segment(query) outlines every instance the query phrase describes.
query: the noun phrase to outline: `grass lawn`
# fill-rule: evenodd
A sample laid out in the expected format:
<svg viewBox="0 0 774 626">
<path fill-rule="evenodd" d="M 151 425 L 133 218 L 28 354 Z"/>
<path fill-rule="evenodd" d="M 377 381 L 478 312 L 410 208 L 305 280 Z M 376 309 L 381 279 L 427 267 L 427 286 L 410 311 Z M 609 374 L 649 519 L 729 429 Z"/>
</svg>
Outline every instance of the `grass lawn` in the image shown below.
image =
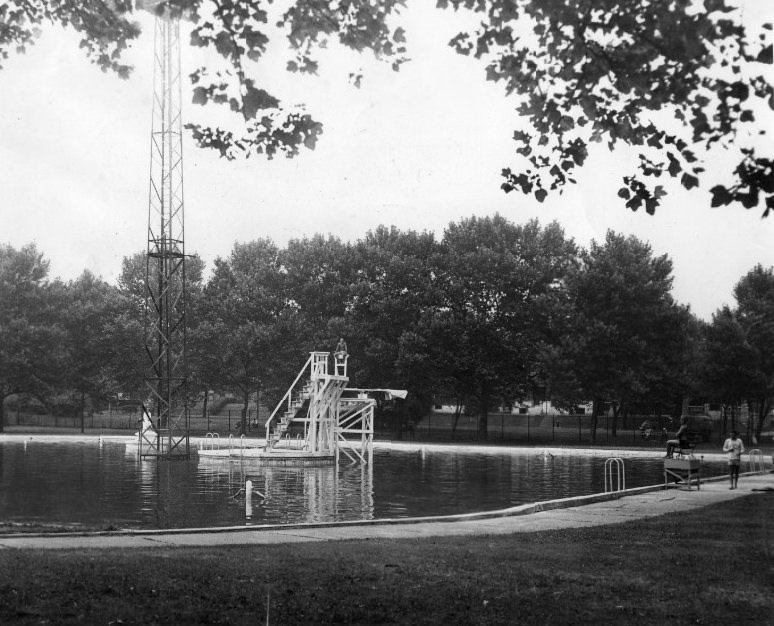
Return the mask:
<svg viewBox="0 0 774 626">
<path fill-rule="evenodd" d="M 106 551 L 5 550 L 0 559 L 0 624 L 267 624 L 282 624 L 740 624 L 774 624 L 774 493 L 760 493 L 689 512 L 604 527 L 471 538 L 445 537 L 431 539 L 334 542 L 254 547 L 185 548 L 160 546 L 145 549 Z"/>
</svg>

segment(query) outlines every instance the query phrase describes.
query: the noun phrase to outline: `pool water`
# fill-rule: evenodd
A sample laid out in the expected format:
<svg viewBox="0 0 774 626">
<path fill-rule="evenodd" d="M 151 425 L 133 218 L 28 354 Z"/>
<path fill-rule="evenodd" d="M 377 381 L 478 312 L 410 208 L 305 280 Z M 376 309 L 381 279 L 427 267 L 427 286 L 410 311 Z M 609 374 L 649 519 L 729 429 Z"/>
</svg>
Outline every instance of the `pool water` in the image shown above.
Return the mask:
<svg viewBox="0 0 774 626">
<path fill-rule="evenodd" d="M 91 441 L 58 443 L 34 441 L 0 443 L 0 521 L 144 529 L 216 527 L 250 524 L 284 524 L 441 515 L 500 509 L 521 504 L 604 491 L 604 458 L 575 455 L 544 457 L 529 449 L 500 452 L 427 448 L 419 451 L 375 448 L 371 466 L 271 467 L 193 457 L 186 461 L 141 460 L 121 443 Z M 663 481 L 661 459 L 634 458 L 625 460 L 627 488 L 655 484 Z M 252 508 L 246 509 L 245 480 L 253 481 Z M 724 467 L 710 467 L 703 474 L 720 474 Z"/>
</svg>

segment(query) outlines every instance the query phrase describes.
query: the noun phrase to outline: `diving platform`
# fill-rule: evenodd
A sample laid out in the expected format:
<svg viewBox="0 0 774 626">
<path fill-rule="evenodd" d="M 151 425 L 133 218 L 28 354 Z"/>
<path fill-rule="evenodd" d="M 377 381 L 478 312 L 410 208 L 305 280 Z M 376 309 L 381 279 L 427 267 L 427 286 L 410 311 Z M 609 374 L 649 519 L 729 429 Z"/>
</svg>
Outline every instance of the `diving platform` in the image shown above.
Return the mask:
<svg viewBox="0 0 774 626">
<path fill-rule="evenodd" d="M 366 389 L 348 389 L 347 363 L 348 355 L 336 352 L 333 357 L 333 369 L 329 369 L 330 352 L 311 352 L 309 358 L 266 422 L 266 436 L 261 445 L 250 445 L 245 440 L 206 438 L 200 443 L 198 453 L 200 459 L 215 460 L 238 460 L 271 465 L 316 465 L 337 464 L 343 457 L 354 463 L 370 464 L 372 457 L 375 400 Z"/>
</svg>

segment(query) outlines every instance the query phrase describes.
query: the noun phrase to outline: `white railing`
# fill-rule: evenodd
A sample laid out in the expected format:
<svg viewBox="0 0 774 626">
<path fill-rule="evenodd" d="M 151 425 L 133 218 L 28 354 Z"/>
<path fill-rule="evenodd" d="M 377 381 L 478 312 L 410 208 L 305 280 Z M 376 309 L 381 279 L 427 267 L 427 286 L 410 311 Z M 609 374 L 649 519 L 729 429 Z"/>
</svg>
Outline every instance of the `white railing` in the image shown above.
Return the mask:
<svg viewBox="0 0 774 626">
<path fill-rule="evenodd" d="M 216 449 L 215 446 L 215 438 L 218 437 L 218 450 L 220 447 L 220 438 L 218 433 L 209 432 L 205 434 L 203 441 L 200 441 L 200 449 L 206 450 L 208 445 L 210 446 L 209 449 L 212 450 Z M 209 444 L 207 443 L 209 439 Z"/>
<path fill-rule="evenodd" d="M 623 458 L 610 458 L 605 461 L 604 477 L 605 485 L 605 493 L 618 492 L 626 490 L 625 481 L 625 468 Z"/>
<path fill-rule="evenodd" d="M 327 353 L 312 352 L 310 356 L 291 385 L 265 423 L 267 447 L 269 442 L 272 424 L 275 418 L 282 407 L 286 406 L 285 410 L 290 411 L 293 398 L 293 392 L 297 385 L 304 375 L 308 365 L 310 368 L 310 374 L 313 379 L 326 374 L 327 368 Z M 320 359 L 320 355 L 325 355 L 324 360 Z"/>
<path fill-rule="evenodd" d="M 762 453 L 760 449 L 756 448 L 749 451 L 749 471 L 755 473 L 764 473 L 765 469 L 764 461 Z"/>
</svg>

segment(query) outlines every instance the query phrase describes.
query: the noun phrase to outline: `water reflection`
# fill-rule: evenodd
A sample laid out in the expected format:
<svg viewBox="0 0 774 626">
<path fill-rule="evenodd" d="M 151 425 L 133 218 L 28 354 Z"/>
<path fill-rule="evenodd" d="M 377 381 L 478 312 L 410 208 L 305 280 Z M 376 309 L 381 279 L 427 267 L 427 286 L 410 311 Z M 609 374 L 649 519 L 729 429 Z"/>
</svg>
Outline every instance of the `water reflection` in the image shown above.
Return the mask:
<svg viewBox="0 0 774 626">
<path fill-rule="evenodd" d="M 575 456 L 548 456 L 529 451 L 496 454 L 483 451 L 454 452 L 423 449 L 413 452 L 377 449 L 370 464 L 314 467 L 264 466 L 204 458 L 162 462 L 128 453 L 122 444 L 90 442 L 51 443 L 34 441 L 0 443 L 0 520 L 111 527 L 157 528 L 225 526 L 246 524 L 281 524 L 449 514 L 498 509 L 531 502 L 604 491 L 604 459 Z M 663 481 L 659 459 L 626 459 L 627 487 L 654 484 Z M 244 485 L 251 480 L 254 494 L 248 510 Z M 721 473 L 724 467 L 705 466 L 703 473 Z"/>
</svg>

